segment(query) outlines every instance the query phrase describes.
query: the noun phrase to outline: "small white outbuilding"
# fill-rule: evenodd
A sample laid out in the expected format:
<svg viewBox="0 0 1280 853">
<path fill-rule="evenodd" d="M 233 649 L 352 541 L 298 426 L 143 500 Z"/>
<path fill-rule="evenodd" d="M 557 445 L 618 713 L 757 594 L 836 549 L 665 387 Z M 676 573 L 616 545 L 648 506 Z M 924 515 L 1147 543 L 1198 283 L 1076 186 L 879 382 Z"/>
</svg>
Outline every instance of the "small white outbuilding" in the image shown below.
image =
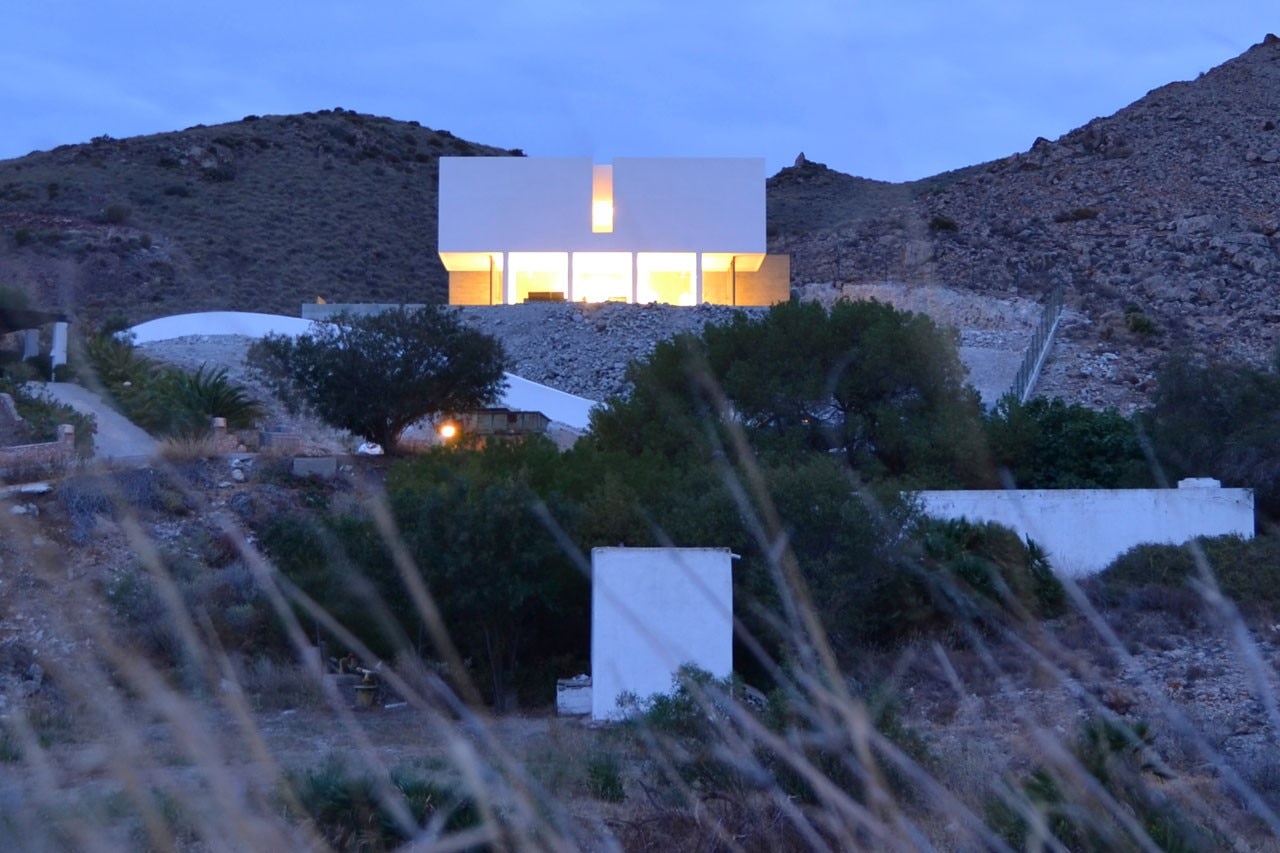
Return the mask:
<svg viewBox="0 0 1280 853">
<path fill-rule="evenodd" d="M 611 547 L 592 550 L 591 714 L 594 720 L 616 719 L 624 715 L 617 702 L 625 693 L 640 698 L 671 691 L 676 670 L 690 663 L 718 678 L 727 678 L 732 672 L 733 626 L 731 552 L 724 548 L 633 548 Z"/>
</svg>

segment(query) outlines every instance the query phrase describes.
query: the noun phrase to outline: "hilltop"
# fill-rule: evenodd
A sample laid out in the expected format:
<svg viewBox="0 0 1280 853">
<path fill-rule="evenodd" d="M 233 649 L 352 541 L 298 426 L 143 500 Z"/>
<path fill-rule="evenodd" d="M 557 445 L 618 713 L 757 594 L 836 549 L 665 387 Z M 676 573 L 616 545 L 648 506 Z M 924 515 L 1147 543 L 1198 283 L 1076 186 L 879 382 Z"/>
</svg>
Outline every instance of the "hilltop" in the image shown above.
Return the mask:
<svg viewBox="0 0 1280 853">
<path fill-rule="evenodd" d="M 186 311 L 236 309 L 297 314 L 299 303 L 320 296 L 335 302 L 443 301 L 448 278 L 435 252 L 438 157 L 519 153 L 465 141 L 445 131 L 338 109 L 288 116 L 248 116 L 239 122 L 120 140 L 104 137 L 0 163 L 0 280 L 26 287 L 36 302 L 87 317 L 123 314 L 135 322 Z"/>
</svg>

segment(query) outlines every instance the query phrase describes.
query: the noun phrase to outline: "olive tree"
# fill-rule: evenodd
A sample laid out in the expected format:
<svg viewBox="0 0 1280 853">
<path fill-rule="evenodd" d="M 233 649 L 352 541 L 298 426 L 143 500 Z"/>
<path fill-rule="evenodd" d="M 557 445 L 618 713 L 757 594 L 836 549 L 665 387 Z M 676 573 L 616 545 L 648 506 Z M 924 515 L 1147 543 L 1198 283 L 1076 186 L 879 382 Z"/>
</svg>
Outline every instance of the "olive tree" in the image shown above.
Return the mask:
<svg viewBox="0 0 1280 853">
<path fill-rule="evenodd" d="M 601 448 L 631 453 L 652 452 L 671 460 L 693 453 L 713 453 L 727 423 L 740 424 L 758 450 L 784 453 L 837 451 L 869 479 L 892 479 L 905 484 L 941 487 L 971 483 L 981 478 L 987 465 L 981 434 L 981 409 L 978 394 L 966 383 L 954 336 L 925 317 L 876 302 L 842 302 L 829 309 L 815 303 L 782 303 L 757 319 L 740 313 L 729 325 L 707 326 L 701 336 L 686 335 L 658 345 L 647 361 L 634 364 L 628 374 L 632 387 L 629 397 L 613 399 L 592 414 L 592 437 Z"/>
<path fill-rule="evenodd" d="M 331 322 L 315 322 L 309 331 L 296 337 L 270 334 L 252 346 L 248 363 L 267 379 L 292 412 L 305 406 L 329 423 L 393 450 L 406 427 L 427 417 L 491 404 L 504 388 L 504 353 L 499 341 L 463 325 L 454 311 L 436 305 L 410 310 L 400 307 L 371 315 L 338 314 Z"/>
</svg>

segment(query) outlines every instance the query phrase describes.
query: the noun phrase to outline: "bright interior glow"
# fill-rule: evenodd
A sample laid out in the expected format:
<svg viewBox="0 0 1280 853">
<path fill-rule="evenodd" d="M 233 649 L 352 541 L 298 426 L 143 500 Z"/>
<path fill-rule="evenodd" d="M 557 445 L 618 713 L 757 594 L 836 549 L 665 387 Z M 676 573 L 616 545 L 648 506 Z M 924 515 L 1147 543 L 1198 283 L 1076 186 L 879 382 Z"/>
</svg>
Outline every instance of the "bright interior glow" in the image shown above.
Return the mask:
<svg viewBox="0 0 1280 853">
<path fill-rule="evenodd" d="M 613 205 L 612 165 L 594 165 L 593 169 L 592 182 L 592 233 L 612 233 L 614 216 Z"/>
<path fill-rule="evenodd" d="M 573 297 L 575 301 L 597 302 L 614 301 L 630 302 L 632 291 L 632 261 L 630 252 L 578 252 L 573 254 Z"/>
<path fill-rule="evenodd" d="M 734 267 L 739 272 L 755 272 L 759 270 L 763 263 L 765 258 L 765 253 L 747 253 L 734 255 Z"/>
<path fill-rule="evenodd" d="M 490 270 L 491 264 L 498 269 L 502 269 L 501 252 L 490 253 L 482 252 L 441 252 L 440 256 L 443 264 L 449 272 L 477 272 Z"/>
<path fill-rule="evenodd" d="M 512 252 L 508 254 L 509 272 L 514 284 L 514 303 L 525 302 L 531 294 L 559 293 L 562 298 L 566 297 L 568 285 L 568 252 Z"/>
<path fill-rule="evenodd" d="M 452 423 L 445 423 L 440 426 L 439 431 L 440 437 L 446 441 L 456 436 L 458 429 L 456 425 Z"/>
<path fill-rule="evenodd" d="M 613 206 L 611 201 L 605 200 L 593 200 L 592 209 L 592 233 L 611 233 L 613 229 Z"/>
<path fill-rule="evenodd" d="M 690 306 L 695 304 L 696 294 L 695 289 L 697 265 L 696 253 L 638 253 L 637 258 L 637 301 L 642 304 L 653 302 Z"/>
</svg>

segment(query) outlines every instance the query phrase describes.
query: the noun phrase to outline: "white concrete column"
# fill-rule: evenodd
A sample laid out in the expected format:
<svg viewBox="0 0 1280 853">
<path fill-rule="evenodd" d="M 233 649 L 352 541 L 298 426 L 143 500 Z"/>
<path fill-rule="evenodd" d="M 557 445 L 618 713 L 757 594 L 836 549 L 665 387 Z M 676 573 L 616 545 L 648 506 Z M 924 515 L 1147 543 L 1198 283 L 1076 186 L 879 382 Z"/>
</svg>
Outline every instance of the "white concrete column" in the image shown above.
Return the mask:
<svg viewBox="0 0 1280 853">
<path fill-rule="evenodd" d="M 59 321 L 55 323 L 51 351 L 52 365 L 55 367 L 67 363 L 68 323 Z"/>
<path fill-rule="evenodd" d="M 631 255 L 632 278 L 631 297 L 631 303 L 634 304 L 638 303 L 638 253 L 634 251 L 630 253 Z"/>
<path fill-rule="evenodd" d="M 702 261 L 702 252 L 696 253 L 695 272 L 695 305 L 701 305 L 703 301 Z"/>
<path fill-rule="evenodd" d="M 509 252 L 505 251 L 502 253 L 503 295 L 503 304 L 509 305 L 514 303 L 514 277 L 512 274 L 509 257 Z"/>
<path fill-rule="evenodd" d="M 570 251 L 567 254 L 567 270 L 566 293 L 566 301 L 570 302 L 574 302 L 574 291 L 573 287 L 574 277 L 574 252 Z"/>
<path fill-rule="evenodd" d="M 24 343 L 22 359 L 25 360 L 35 357 L 39 354 L 39 329 L 27 329 L 24 334 Z"/>
</svg>

